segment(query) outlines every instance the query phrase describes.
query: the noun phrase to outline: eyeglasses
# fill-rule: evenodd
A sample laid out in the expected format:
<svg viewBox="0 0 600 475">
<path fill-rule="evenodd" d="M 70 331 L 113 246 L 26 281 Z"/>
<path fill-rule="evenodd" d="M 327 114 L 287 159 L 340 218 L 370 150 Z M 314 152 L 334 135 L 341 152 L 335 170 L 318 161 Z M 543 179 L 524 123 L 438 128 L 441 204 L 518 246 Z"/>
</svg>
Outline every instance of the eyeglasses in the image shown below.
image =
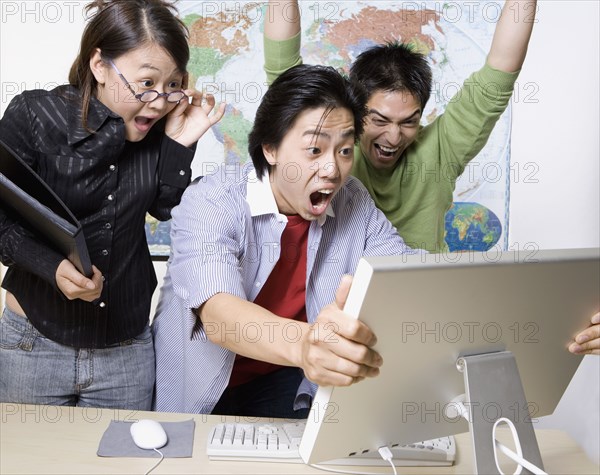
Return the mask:
<svg viewBox="0 0 600 475">
<path fill-rule="evenodd" d="M 130 85 L 130 84 L 116 66 L 112 60 L 109 60 L 109 63 L 126 86 L 137 100 L 143 103 L 150 103 L 161 97 L 165 97 L 167 102 L 172 103 L 179 103 L 182 99 L 189 97 L 182 91 L 175 91 L 167 93 L 160 93 L 155 90 L 149 90 L 142 93 L 136 93 Z"/>
</svg>

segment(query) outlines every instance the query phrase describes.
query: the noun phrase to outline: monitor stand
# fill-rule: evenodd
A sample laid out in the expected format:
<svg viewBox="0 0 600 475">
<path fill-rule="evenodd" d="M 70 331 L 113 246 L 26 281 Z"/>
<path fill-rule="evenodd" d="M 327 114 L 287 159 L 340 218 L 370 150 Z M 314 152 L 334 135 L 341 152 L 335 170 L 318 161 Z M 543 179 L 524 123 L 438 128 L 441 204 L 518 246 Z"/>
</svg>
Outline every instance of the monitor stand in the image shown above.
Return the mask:
<svg viewBox="0 0 600 475">
<path fill-rule="evenodd" d="M 494 439 L 495 427 L 499 421 L 508 419 L 514 425 L 522 450 L 522 457 L 543 470 L 542 460 L 530 416 L 529 405 L 526 399 L 514 356 L 509 350 L 461 357 L 457 361 L 457 369 L 464 374 L 464 379 L 466 394 L 455 399 L 447 408 L 454 408 L 446 413 L 463 416 L 468 421 L 474 450 L 475 474 L 502 474 L 496 462 L 496 449 Z M 521 473 L 533 473 L 524 468 Z"/>
</svg>

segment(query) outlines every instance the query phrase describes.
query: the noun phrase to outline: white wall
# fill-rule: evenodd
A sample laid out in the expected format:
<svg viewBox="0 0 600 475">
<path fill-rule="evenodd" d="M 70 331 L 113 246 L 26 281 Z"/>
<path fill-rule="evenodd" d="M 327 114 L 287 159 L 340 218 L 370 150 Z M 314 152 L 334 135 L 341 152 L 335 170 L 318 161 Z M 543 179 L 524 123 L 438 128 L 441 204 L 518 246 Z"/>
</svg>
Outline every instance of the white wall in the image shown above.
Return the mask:
<svg viewBox="0 0 600 475">
<path fill-rule="evenodd" d="M 527 60 L 519 80 L 519 98 L 514 101 L 512 156 L 514 174 L 511 185 L 511 199 L 509 240 L 512 248 L 521 247 L 527 243 L 533 243 L 541 248 L 598 247 L 600 242 L 599 151 L 598 135 L 599 127 L 599 3 L 594 1 L 547 1 L 542 1 Z M 76 54 L 83 25 L 83 1 L 17 1 L 1 0 L 0 5 L 0 114 L 15 94 L 24 90 L 66 82 L 68 70 Z M 563 427 L 584 445 L 589 455 L 598 460 L 599 428 L 598 414 L 600 358 L 587 358 L 584 362 L 554 415 L 544 420 L 543 425 Z M 165 265 L 157 262 L 158 279 L 161 283 Z"/>
<path fill-rule="evenodd" d="M 520 174 L 519 181 L 511 180 L 509 239 L 512 244 L 531 242 L 545 248 L 598 247 L 600 242 L 599 149 L 599 26 L 600 2 L 584 1 L 540 1 L 539 22 L 535 25 L 527 58 L 519 79 L 520 99 L 514 102 L 513 116 L 512 155 L 513 168 L 519 163 Z M 533 94 L 532 98 L 536 103 L 526 102 L 527 94 Z"/>
<path fill-rule="evenodd" d="M 534 30 L 527 59 L 519 79 L 522 101 L 515 101 L 512 143 L 513 167 L 529 174 L 521 173 L 520 179 L 511 184 L 509 241 L 515 249 L 529 242 L 542 248 L 598 247 L 600 241 L 599 100 L 599 31 L 600 3 L 593 1 L 544 1 L 540 3 L 539 21 Z M 591 458 L 600 465 L 600 357 L 586 357 L 553 415 L 542 419 L 540 426 L 561 428 L 575 436 Z M 535 90 L 536 103 L 526 103 L 523 96 Z"/>
<path fill-rule="evenodd" d="M 66 0 L 56 1 L 21 1 L 1 0 L 0 5 L 0 111 L 2 114 L 10 101 L 16 94 L 25 90 L 38 88 L 51 89 L 53 85 L 66 83 L 69 69 L 76 56 L 79 46 L 79 41 L 85 23 L 83 8 L 87 2 Z"/>
</svg>

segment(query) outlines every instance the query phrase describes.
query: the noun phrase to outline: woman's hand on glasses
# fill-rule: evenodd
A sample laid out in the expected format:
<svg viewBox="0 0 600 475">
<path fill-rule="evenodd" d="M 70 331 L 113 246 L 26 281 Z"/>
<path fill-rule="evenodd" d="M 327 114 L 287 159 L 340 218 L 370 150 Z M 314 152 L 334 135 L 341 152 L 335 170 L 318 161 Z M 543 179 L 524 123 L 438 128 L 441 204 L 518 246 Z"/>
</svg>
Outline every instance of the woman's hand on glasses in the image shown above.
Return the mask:
<svg viewBox="0 0 600 475">
<path fill-rule="evenodd" d="M 198 141 L 208 129 L 218 122 L 223 117 L 225 110 L 225 102 L 216 107 L 215 97 L 211 94 L 205 94 L 193 89 L 183 90 L 189 99 L 184 98 L 167 116 L 167 120 L 165 128 L 165 132 L 169 137 L 183 145 L 188 147 Z"/>
</svg>

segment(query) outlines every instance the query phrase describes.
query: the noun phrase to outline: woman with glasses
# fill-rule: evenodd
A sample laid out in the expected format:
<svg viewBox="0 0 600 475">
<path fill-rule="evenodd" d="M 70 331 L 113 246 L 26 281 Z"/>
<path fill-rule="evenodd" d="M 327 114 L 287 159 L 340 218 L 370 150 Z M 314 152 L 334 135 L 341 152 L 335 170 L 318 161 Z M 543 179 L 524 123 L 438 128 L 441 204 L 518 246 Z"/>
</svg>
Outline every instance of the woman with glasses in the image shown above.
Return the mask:
<svg viewBox="0 0 600 475">
<path fill-rule="evenodd" d="M 0 208 L 0 257 L 8 269 L 2 285 L 7 291 L 6 306 L 0 322 L 0 402 L 87 406 L 150 410 L 155 376 L 154 352 L 148 323 L 152 293 L 157 284 L 145 237 L 145 216 L 148 211 L 159 220 L 167 220 L 190 180 L 195 142 L 223 116 L 224 106 L 215 109 L 215 98 L 187 88 L 188 33 L 171 3 L 159 0 L 96 0 L 86 7 L 92 14 L 84 31 L 78 56 L 69 73 L 69 84 L 50 90 L 26 91 L 12 100 L 0 122 L 0 140 L 26 161 L 57 194 L 81 222 L 93 266 L 93 275 L 85 276 L 23 223 L 19 216 Z"/>
</svg>

